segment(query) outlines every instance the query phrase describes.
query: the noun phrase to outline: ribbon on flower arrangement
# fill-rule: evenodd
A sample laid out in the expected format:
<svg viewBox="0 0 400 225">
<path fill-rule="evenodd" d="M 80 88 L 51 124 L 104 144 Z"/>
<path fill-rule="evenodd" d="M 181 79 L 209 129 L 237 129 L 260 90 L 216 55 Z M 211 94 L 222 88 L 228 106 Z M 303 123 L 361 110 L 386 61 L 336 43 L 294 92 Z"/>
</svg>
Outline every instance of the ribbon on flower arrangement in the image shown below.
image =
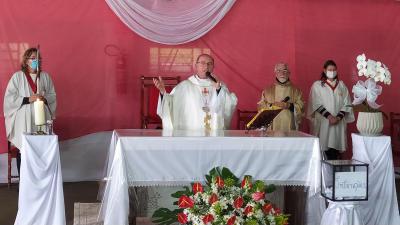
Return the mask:
<svg viewBox="0 0 400 225">
<path fill-rule="evenodd" d="M 369 79 L 364 82 L 365 81 L 358 81 L 356 85 L 354 85 L 352 91 L 354 94 L 354 100 L 352 104 L 356 105 L 360 104 L 366 100 L 369 106 L 375 109 L 379 108 L 382 105 L 379 105 L 375 102 L 377 98 L 382 92 L 382 88 L 381 86 L 376 84 L 376 83 L 373 79 Z"/>
</svg>

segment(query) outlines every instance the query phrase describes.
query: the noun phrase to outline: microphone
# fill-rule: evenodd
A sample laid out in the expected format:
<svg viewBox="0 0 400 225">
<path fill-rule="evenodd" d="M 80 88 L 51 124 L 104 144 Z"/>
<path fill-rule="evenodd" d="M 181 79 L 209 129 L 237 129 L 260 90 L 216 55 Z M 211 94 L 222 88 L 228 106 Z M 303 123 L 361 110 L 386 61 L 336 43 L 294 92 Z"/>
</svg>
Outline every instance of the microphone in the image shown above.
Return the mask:
<svg viewBox="0 0 400 225">
<path fill-rule="evenodd" d="M 213 82 L 217 83 L 217 80 L 213 77 L 209 71 L 206 72 L 206 77 L 213 81 Z"/>
<path fill-rule="evenodd" d="M 289 101 L 290 99 L 290 97 L 289 96 L 285 97 L 282 101 L 283 102 L 285 102 L 285 103 Z"/>
</svg>

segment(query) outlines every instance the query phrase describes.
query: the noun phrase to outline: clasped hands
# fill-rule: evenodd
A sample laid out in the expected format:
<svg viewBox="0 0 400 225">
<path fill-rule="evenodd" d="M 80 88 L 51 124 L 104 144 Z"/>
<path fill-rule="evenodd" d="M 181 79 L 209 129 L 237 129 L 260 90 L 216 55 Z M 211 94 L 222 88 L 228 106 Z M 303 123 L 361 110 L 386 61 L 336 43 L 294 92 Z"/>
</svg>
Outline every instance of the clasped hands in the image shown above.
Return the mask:
<svg viewBox="0 0 400 225">
<path fill-rule="evenodd" d="M 283 109 L 288 109 L 290 107 L 290 103 L 286 102 L 276 102 L 271 105 L 273 105 L 279 107 Z"/>
<path fill-rule="evenodd" d="M 37 94 L 35 94 L 29 97 L 29 103 L 35 102 L 37 100 L 43 101 L 46 105 L 47 103 L 47 101 L 45 97 L 41 95 Z"/>
<path fill-rule="evenodd" d="M 340 117 L 336 117 L 336 116 L 329 115 L 327 119 L 328 119 L 330 125 L 334 125 L 338 124 L 341 119 Z"/>
</svg>

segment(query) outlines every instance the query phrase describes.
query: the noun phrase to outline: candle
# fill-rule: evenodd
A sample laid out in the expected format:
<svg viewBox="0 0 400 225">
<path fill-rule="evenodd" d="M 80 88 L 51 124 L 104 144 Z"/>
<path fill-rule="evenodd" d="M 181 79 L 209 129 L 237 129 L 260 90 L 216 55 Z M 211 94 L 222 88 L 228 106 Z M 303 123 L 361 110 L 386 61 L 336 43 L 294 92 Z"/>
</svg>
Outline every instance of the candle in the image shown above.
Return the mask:
<svg viewBox="0 0 400 225">
<path fill-rule="evenodd" d="M 34 112 L 35 118 L 34 116 L 35 121 L 35 125 L 44 125 L 45 123 L 45 115 L 44 106 L 44 102 L 38 99 L 34 102 Z"/>
</svg>

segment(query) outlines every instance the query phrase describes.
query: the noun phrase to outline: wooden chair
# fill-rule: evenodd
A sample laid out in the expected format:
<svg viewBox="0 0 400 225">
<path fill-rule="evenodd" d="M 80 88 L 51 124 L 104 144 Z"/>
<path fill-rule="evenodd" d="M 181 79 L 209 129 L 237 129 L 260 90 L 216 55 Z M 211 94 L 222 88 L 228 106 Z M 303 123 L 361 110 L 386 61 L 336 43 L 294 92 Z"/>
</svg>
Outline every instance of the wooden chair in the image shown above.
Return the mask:
<svg viewBox="0 0 400 225">
<path fill-rule="evenodd" d="M 390 112 L 390 131 L 392 146 L 392 153 L 395 166 L 399 167 L 400 166 L 398 163 L 399 161 L 400 163 L 400 113 Z M 396 164 L 397 161 L 397 165 Z"/>
<path fill-rule="evenodd" d="M 11 146 L 11 142 L 8 141 L 8 188 L 10 188 L 12 183 L 12 179 L 17 178 L 19 179 L 19 175 L 12 175 L 12 159 L 15 158 L 16 160 L 18 153 L 19 155 L 19 149 L 12 145 Z"/>
<path fill-rule="evenodd" d="M 158 89 L 154 86 L 153 82 L 153 78 L 158 78 L 158 76 L 140 76 L 141 84 L 141 129 L 154 128 L 161 128 L 162 124 L 161 119 L 157 114 L 157 105 L 158 101 L 159 93 Z M 180 76 L 171 77 L 167 77 L 162 76 L 163 81 L 164 81 L 167 92 L 170 92 L 180 81 Z"/>
<path fill-rule="evenodd" d="M 237 125 L 237 129 L 242 130 L 244 130 L 246 126 L 247 123 L 258 113 L 257 111 L 253 111 L 243 110 L 237 109 L 238 117 Z"/>
</svg>

